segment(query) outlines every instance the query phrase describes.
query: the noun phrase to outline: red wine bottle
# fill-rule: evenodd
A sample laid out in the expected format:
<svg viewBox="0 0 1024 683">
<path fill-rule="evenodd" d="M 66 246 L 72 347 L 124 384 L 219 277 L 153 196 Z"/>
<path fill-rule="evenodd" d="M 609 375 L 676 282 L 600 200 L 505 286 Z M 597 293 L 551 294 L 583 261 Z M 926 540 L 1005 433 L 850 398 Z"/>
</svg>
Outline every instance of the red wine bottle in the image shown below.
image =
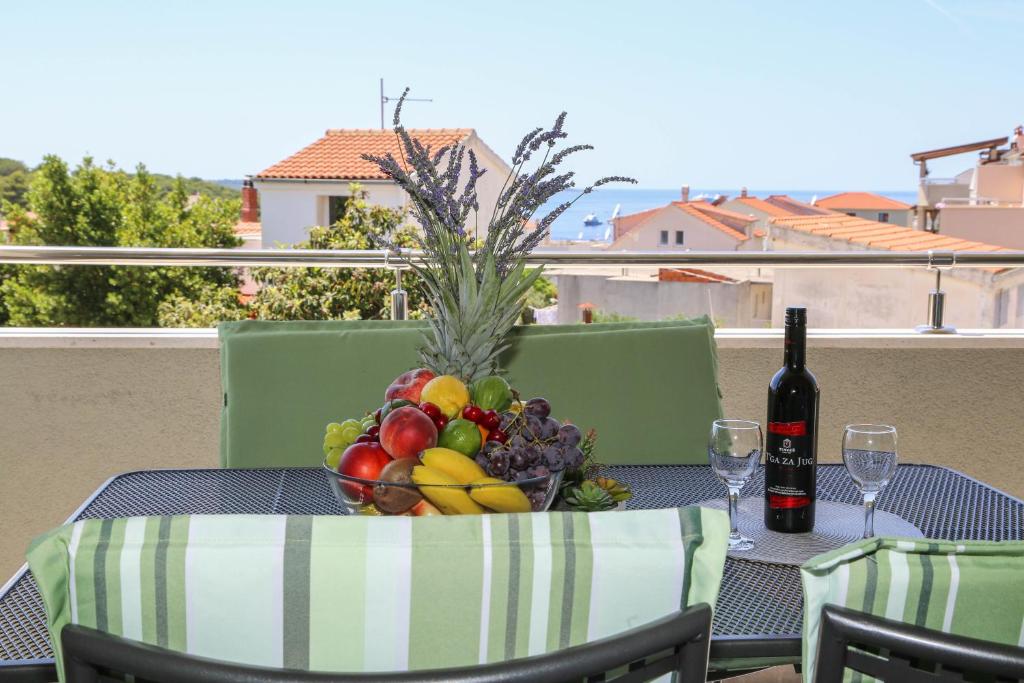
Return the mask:
<svg viewBox="0 0 1024 683">
<path fill-rule="evenodd" d="M 784 365 L 771 380 L 768 394 L 765 475 L 765 525 L 770 530 L 788 533 L 800 533 L 813 531 L 816 491 L 817 433 L 819 390 L 815 377 L 806 367 L 806 309 L 801 307 L 786 308 Z"/>
</svg>

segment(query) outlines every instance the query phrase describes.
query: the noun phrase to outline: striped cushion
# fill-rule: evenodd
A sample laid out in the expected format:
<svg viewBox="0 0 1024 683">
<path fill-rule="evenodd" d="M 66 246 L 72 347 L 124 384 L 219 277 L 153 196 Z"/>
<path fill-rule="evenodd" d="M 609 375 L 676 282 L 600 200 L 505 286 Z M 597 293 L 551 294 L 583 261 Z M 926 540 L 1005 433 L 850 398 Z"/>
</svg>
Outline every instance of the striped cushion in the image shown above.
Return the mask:
<svg viewBox="0 0 1024 683">
<path fill-rule="evenodd" d="M 257 665 L 331 671 L 405 670 L 474 664 L 536 654 L 615 634 L 698 602 L 715 603 L 723 569 L 729 523 L 721 511 L 692 507 L 645 511 L 436 517 L 184 516 L 82 521 L 53 531 L 35 541 L 27 556 L 44 600 L 52 641 L 66 623 L 76 623 L 192 654 Z"/>
<path fill-rule="evenodd" d="M 1014 645 L 1024 645 L 1024 542 L 948 541 L 915 540 L 882 537 L 864 540 L 813 558 L 801 567 L 804 591 L 803 667 L 805 681 L 813 675 L 818 642 L 821 608 L 827 604 L 840 605 L 879 616 L 946 632 Z"/>
</svg>

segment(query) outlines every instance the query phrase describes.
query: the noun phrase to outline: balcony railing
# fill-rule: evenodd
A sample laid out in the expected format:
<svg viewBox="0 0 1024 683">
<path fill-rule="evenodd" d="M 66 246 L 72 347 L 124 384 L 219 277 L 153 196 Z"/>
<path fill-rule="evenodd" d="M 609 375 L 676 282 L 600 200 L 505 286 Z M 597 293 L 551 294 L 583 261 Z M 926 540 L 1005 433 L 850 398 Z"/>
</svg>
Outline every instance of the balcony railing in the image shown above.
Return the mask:
<svg viewBox="0 0 1024 683">
<path fill-rule="evenodd" d="M 920 333 L 955 332 L 943 323 L 944 294 L 941 288 L 941 271 L 956 268 L 1014 268 L 1024 266 L 1024 251 L 972 252 L 940 250 L 918 251 L 808 252 L 773 251 L 700 251 L 696 252 L 638 251 L 631 252 L 538 250 L 526 260 L 530 266 L 550 265 L 570 268 L 728 266 L 803 268 L 840 267 L 894 268 L 917 267 L 935 271 L 936 286 L 929 294 L 927 323 L 917 328 Z M 197 267 L 205 266 L 250 267 L 260 266 L 358 268 L 391 268 L 395 270 L 396 287 L 391 294 L 392 319 L 405 319 L 405 293 L 402 287 L 402 271 L 408 267 L 406 261 L 424 263 L 424 253 L 415 251 L 359 250 L 239 249 L 46 246 L 0 246 L 0 263 L 34 265 L 81 265 L 174 266 Z"/>
</svg>

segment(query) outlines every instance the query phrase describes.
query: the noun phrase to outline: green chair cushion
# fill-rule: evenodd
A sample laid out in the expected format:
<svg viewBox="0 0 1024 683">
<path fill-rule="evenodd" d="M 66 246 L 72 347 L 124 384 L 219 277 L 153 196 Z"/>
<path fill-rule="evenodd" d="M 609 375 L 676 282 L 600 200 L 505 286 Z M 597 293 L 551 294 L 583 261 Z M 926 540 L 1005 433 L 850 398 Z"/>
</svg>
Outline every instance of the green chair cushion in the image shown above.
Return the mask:
<svg viewBox="0 0 1024 683">
<path fill-rule="evenodd" d="M 254 665 L 328 671 L 385 671 L 473 665 L 542 653 L 613 635 L 698 603 L 715 604 L 723 572 L 729 520 L 722 511 L 692 508 L 596 513 L 555 513 L 451 517 L 271 516 L 178 516 L 83 521 L 56 529 L 34 541 L 27 558 L 41 594 L 61 677 L 63 672 L 59 633 L 69 622 L 194 655 Z"/>
<path fill-rule="evenodd" d="M 704 462 L 706 436 L 710 421 L 721 416 L 713 328 L 706 320 L 660 323 L 624 323 L 519 327 L 514 330 L 511 346 L 501 360 L 511 381 L 524 397 L 545 396 L 553 403 L 555 417 L 598 432 L 598 458 L 607 464 Z M 417 352 L 425 323 L 376 321 L 332 322 L 245 322 L 220 325 L 221 367 L 224 396 L 221 427 L 221 465 L 228 467 L 314 466 L 320 463 L 323 428 L 329 422 L 364 415 L 382 405 L 384 390 L 396 376 L 418 364 Z"/>
<path fill-rule="evenodd" d="M 811 559 L 801 567 L 804 595 L 803 666 L 804 680 L 810 683 L 816 661 L 822 607 L 827 604 L 839 605 L 874 615 L 945 632 L 1013 645 L 1024 645 L 1024 542 L 946 541 L 877 537 L 852 544 Z"/>
</svg>

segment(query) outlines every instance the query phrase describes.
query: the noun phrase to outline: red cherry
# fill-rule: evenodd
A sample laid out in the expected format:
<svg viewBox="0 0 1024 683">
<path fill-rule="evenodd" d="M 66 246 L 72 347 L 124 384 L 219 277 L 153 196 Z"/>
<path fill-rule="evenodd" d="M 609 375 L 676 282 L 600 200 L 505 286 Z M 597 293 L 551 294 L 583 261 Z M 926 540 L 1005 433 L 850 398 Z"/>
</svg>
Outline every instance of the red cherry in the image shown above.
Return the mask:
<svg viewBox="0 0 1024 683">
<path fill-rule="evenodd" d="M 371 436 L 369 433 L 359 435 L 355 440 L 355 443 L 371 443 L 375 441 L 375 437 Z"/>
<path fill-rule="evenodd" d="M 484 412 L 479 424 L 489 431 L 499 429 L 501 422 L 501 418 L 495 410 L 489 410 Z"/>
<path fill-rule="evenodd" d="M 493 441 L 504 444 L 507 440 L 507 436 L 503 430 L 499 429 L 492 429 L 494 430 L 489 430 L 487 440 L 489 441 Z"/>
<path fill-rule="evenodd" d="M 380 430 L 380 425 L 372 425 L 366 432 L 366 434 L 373 438 L 377 438 L 379 434 Z"/>
<path fill-rule="evenodd" d="M 442 412 L 438 406 L 429 402 L 424 402 L 419 405 L 420 410 L 424 412 L 429 417 L 436 422 L 438 418 L 442 416 Z"/>
<path fill-rule="evenodd" d="M 380 408 L 375 411 L 373 415 L 374 415 L 375 422 L 379 425 L 381 421 L 381 416 L 382 408 L 381 410 Z"/>
<path fill-rule="evenodd" d="M 448 417 L 442 414 L 433 420 L 438 432 L 440 432 L 445 428 L 449 421 Z"/>
<path fill-rule="evenodd" d="M 484 411 L 477 406 L 471 405 L 467 405 L 462 412 L 462 416 L 463 418 L 475 423 L 480 423 L 480 422 L 484 415 Z"/>
</svg>

